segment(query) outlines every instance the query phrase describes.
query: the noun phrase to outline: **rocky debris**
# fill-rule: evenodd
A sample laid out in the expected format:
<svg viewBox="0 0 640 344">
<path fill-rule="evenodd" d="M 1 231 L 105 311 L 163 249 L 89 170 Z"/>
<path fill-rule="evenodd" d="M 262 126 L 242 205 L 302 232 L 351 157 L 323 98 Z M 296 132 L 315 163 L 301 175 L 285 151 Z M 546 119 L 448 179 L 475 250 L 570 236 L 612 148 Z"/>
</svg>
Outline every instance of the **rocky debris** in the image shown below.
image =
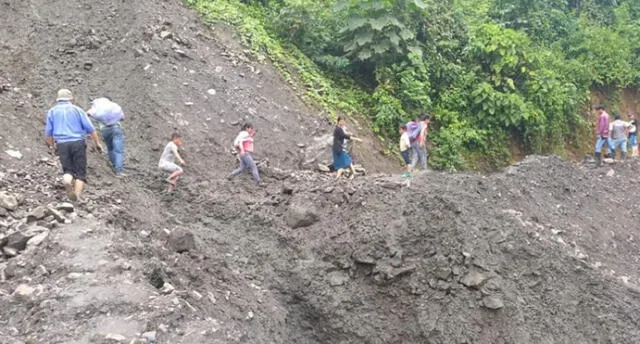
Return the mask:
<svg viewBox="0 0 640 344">
<path fill-rule="evenodd" d="M 4 192 L 0 192 L 0 207 L 1 207 L 7 210 L 13 211 L 17 209 L 18 205 L 18 201 L 16 197 L 15 196 L 3 191 Z"/>
<path fill-rule="evenodd" d="M 165 282 L 164 279 L 164 275 L 161 268 L 157 267 L 153 269 L 148 278 L 151 285 L 158 289 L 160 289 L 164 286 Z"/>
<path fill-rule="evenodd" d="M 317 170 L 320 172 L 326 173 L 330 173 L 331 171 L 330 167 L 324 164 L 317 164 Z"/>
<path fill-rule="evenodd" d="M 12 295 L 17 301 L 28 301 L 33 296 L 37 289 L 33 287 L 26 284 L 19 284 L 15 289 Z"/>
<path fill-rule="evenodd" d="M 492 310 L 496 310 L 500 309 L 504 307 L 504 305 L 503 301 L 499 298 L 495 296 L 485 296 L 482 301 L 483 306 L 487 308 Z"/>
<path fill-rule="evenodd" d="M 72 203 L 64 202 L 65 203 L 60 203 L 55 206 L 56 209 L 62 211 L 66 211 L 64 212 L 70 213 L 75 211 L 75 208 L 73 204 Z"/>
<path fill-rule="evenodd" d="M 376 276 L 378 280 L 391 281 L 395 280 L 412 273 L 416 270 L 416 266 L 412 265 L 401 267 L 394 267 L 393 265 L 389 264 L 378 263 L 374 268 L 373 272 Z"/>
<path fill-rule="evenodd" d="M 110 333 L 106 335 L 105 338 L 107 340 L 113 341 L 119 343 L 125 342 L 127 339 L 126 337 L 120 334 L 116 334 Z"/>
<path fill-rule="evenodd" d="M 6 150 L 5 153 L 9 155 L 11 157 L 17 159 L 22 159 L 23 155 L 19 151 L 15 150 Z"/>
<path fill-rule="evenodd" d="M 146 339 L 148 344 L 155 344 L 157 340 L 157 332 L 155 331 L 149 331 L 142 334 L 142 338 Z"/>
<path fill-rule="evenodd" d="M 171 39 L 173 36 L 172 32 L 168 31 L 164 31 L 160 32 L 160 38 L 163 39 Z"/>
<path fill-rule="evenodd" d="M 169 283 L 168 282 L 164 282 L 164 283 L 161 289 L 160 288 L 160 293 L 166 295 L 173 293 L 175 291 L 175 287 Z"/>
<path fill-rule="evenodd" d="M 209 89 L 208 88 L 207 93 L 212 96 L 216 95 L 216 90 L 214 89 Z"/>
<path fill-rule="evenodd" d="M 293 229 L 301 228 L 310 226 L 319 221 L 319 216 L 315 209 L 308 207 L 300 205 L 291 205 L 285 215 L 285 221 L 288 226 Z"/>
<path fill-rule="evenodd" d="M 345 273 L 341 271 L 333 271 L 328 274 L 327 278 L 330 286 L 334 287 L 343 285 L 349 280 L 349 276 Z"/>
<path fill-rule="evenodd" d="M 612 169 L 610 169 L 606 174 L 607 177 L 613 177 L 615 175 L 615 171 Z"/>
<path fill-rule="evenodd" d="M 482 284 L 489 278 L 484 274 L 475 270 L 471 270 L 473 271 L 468 272 L 460 281 L 461 284 L 469 288 L 478 289 L 479 289 Z"/>
<path fill-rule="evenodd" d="M 49 214 L 53 216 L 57 221 L 61 223 L 65 223 L 68 221 L 62 213 L 52 206 L 50 204 L 47 208 Z"/>
<path fill-rule="evenodd" d="M 28 213 L 27 217 L 27 221 L 29 222 L 33 222 L 38 221 L 43 219 L 49 215 L 48 209 L 47 208 L 42 206 L 38 206 L 30 212 Z"/>
<path fill-rule="evenodd" d="M 168 238 L 169 243 L 171 247 L 175 252 L 182 253 L 196 250 L 196 242 L 194 234 L 192 232 L 182 229 L 174 229 L 170 234 Z"/>
</svg>

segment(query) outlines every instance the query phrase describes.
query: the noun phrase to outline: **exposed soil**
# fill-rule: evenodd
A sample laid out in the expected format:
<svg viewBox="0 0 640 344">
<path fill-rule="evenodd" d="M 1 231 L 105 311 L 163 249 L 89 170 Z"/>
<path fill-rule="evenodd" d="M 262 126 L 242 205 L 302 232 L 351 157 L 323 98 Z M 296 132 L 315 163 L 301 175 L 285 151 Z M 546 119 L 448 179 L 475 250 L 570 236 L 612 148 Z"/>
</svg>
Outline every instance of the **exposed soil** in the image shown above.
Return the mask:
<svg viewBox="0 0 640 344">
<path fill-rule="evenodd" d="M 384 173 L 395 169 L 393 162 L 379 154 L 374 141 L 356 147 L 355 155 L 370 173 L 366 177 L 340 181 L 314 170 L 316 163 L 330 156 L 325 142 L 332 126 L 313 109 L 303 104 L 270 66 L 254 62 L 234 44 L 228 30 L 213 31 L 201 25 L 197 15 L 176 1 L 141 0 L 124 2 L 13 0 L 0 2 L 0 162 L 0 191 L 16 195 L 19 206 L 6 212 L 0 205 L 0 305 L 0 343 L 9 343 L 505 343 L 637 343 L 639 338 L 640 274 L 637 238 L 639 215 L 636 199 L 638 161 L 630 161 L 597 169 L 589 162 L 579 165 L 551 157 L 533 157 L 494 175 L 425 173 L 406 179 Z M 104 156 L 91 152 L 87 202 L 70 209 L 63 202 L 58 162 L 46 152 L 41 135 L 45 113 L 60 87 L 72 88 L 82 106 L 90 97 L 108 95 L 123 106 L 126 112 L 128 178 L 115 179 Z M 228 148 L 243 119 L 253 122 L 258 129 L 257 146 L 267 186 L 256 189 L 246 176 L 230 182 L 223 178 L 236 164 Z M 186 175 L 176 192 L 168 196 L 156 167 L 161 148 L 175 129 L 185 136 Z M 35 228 L 49 235 L 13 257 L 7 239 Z M 38 207 L 49 205 L 65 210 L 61 217 L 50 211 L 36 221 Z M 6 150 L 19 150 L 23 158 L 10 157 Z"/>
</svg>

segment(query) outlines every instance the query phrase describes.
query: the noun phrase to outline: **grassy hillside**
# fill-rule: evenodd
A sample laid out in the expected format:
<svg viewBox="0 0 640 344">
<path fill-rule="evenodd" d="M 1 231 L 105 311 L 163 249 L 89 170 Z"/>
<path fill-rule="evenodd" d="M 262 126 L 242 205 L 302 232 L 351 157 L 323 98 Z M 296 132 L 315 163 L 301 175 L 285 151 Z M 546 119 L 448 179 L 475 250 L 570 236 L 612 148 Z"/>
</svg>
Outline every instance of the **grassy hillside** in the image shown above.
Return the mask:
<svg viewBox="0 0 640 344">
<path fill-rule="evenodd" d="M 239 1 L 235 0 L 187 0 L 188 4 L 204 14 L 208 20 L 230 23 L 239 30 L 245 43 L 259 59 L 270 58 L 286 78 L 308 99 L 321 105 L 330 113 L 363 114 L 369 117 L 377 134 L 393 149 L 396 144 L 398 125 L 424 111 L 435 115 L 430 140 L 433 146 L 431 163 L 439 169 L 494 168 L 509 163 L 514 143 L 521 154 L 535 153 L 567 155 L 569 151 L 583 150 L 591 125 L 583 116 L 590 108 L 590 95 L 593 91 L 609 95 L 606 101 L 613 111 L 617 110 L 623 89 L 637 86 L 640 81 L 640 3 L 634 1 L 476 0 L 328 0 L 324 1 L 298 0 Z"/>
</svg>

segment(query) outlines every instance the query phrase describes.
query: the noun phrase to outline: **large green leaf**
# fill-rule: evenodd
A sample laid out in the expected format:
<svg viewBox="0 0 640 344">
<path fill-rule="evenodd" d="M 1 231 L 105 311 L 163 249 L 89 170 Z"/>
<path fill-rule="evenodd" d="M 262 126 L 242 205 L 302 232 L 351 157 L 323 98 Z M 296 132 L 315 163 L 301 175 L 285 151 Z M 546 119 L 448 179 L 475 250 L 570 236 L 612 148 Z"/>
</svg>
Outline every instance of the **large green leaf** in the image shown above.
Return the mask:
<svg viewBox="0 0 640 344">
<path fill-rule="evenodd" d="M 377 54 L 382 54 L 388 51 L 391 47 L 391 46 L 388 41 L 384 41 L 373 45 L 372 46 L 373 51 Z"/>
<path fill-rule="evenodd" d="M 369 19 L 369 23 L 374 30 L 379 31 L 380 31 L 391 23 L 391 21 L 390 17 L 385 15 L 377 18 L 373 18 Z"/>
<path fill-rule="evenodd" d="M 427 8 L 427 5 L 421 0 L 413 0 L 412 3 L 416 5 L 418 8 L 423 9 L 423 10 Z"/>
<path fill-rule="evenodd" d="M 414 36 L 413 32 L 411 30 L 407 29 L 404 29 L 400 31 L 400 35 L 403 40 L 409 40 L 413 38 Z"/>
<path fill-rule="evenodd" d="M 354 37 L 354 41 L 356 42 L 358 46 L 363 46 L 373 41 L 373 33 L 371 32 L 364 32 L 358 34 Z"/>
<path fill-rule="evenodd" d="M 373 56 L 373 54 L 371 50 L 369 49 L 362 49 L 357 55 L 358 59 L 362 60 L 363 61 L 367 60 Z"/>
</svg>

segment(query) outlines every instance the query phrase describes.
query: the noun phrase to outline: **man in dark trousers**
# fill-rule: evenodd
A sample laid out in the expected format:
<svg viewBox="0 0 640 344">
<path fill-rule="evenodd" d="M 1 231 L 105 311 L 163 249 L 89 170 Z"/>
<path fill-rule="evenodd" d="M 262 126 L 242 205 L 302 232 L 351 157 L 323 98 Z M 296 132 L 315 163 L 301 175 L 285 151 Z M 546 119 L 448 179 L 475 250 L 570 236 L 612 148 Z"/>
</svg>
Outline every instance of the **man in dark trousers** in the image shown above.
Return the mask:
<svg viewBox="0 0 640 344">
<path fill-rule="evenodd" d="M 56 105 L 49 110 L 46 117 L 45 135 L 47 145 L 51 148 L 55 146 L 59 155 L 63 170 L 63 180 L 68 197 L 73 201 L 77 200 L 83 191 L 87 173 L 86 136 L 90 134 L 99 152 L 103 152 L 103 148 L 99 141 L 98 136 L 86 113 L 80 108 L 72 104 L 73 96 L 70 90 L 60 89 L 57 96 Z"/>
</svg>

